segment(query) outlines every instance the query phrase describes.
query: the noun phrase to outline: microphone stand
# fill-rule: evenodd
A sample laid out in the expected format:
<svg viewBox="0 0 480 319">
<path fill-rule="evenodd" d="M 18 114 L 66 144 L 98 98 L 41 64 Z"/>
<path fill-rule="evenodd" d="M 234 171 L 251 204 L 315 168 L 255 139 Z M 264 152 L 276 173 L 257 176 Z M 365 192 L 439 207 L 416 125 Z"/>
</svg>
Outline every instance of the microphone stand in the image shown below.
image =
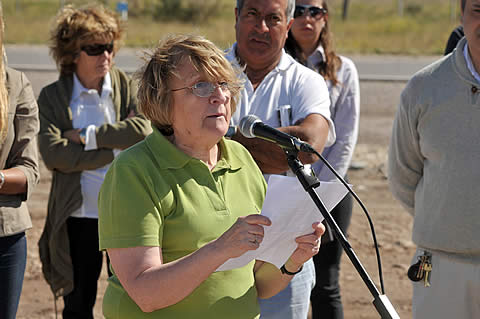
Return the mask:
<svg viewBox="0 0 480 319">
<path fill-rule="evenodd" d="M 382 319 L 395 319 L 400 318 L 387 296 L 380 293 L 359 260 L 350 244 L 335 221 L 325 207 L 322 201 L 314 189 L 320 185 L 320 181 L 314 176 L 310 175 L 305 172 L 303 164 L 297 159 L 298 151 L 293 147 L 290 149 L 284 149 L 287 156 L 288 165 L 295 174 L 306 191 L 310 196 L 322 214 L 328 225 L 333 231 L 334 236 L 339 240 L 345 252 L 350 259 L 357 271 L 360 275 L 370 292 L 374 298 L 373 304 L 380 315 Z"/>
</svg>

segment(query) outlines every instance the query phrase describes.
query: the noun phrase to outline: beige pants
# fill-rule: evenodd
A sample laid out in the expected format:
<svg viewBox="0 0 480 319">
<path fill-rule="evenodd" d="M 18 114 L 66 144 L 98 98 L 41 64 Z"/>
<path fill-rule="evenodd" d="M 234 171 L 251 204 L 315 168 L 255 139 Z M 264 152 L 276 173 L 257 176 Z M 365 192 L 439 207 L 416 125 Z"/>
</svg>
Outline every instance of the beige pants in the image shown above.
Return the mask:
<svg viewBox="0 0 480 319">
<path fill-rule="evenodd" d="M 476 263 L 468 263 L 456 260 L 432 253 L 432 270 L 430 276 L 430 287 L 425 287 L 423 281 L 413 282 L 413 300 L 412 305 L 413 319 L 438 319 L 443 318 L 466 319 L 480 319 L 480 264 Z M 417 262 L 417 256 L 423 254 L 423 250 L 418 249 L 411 263 Z"/>
</svg>

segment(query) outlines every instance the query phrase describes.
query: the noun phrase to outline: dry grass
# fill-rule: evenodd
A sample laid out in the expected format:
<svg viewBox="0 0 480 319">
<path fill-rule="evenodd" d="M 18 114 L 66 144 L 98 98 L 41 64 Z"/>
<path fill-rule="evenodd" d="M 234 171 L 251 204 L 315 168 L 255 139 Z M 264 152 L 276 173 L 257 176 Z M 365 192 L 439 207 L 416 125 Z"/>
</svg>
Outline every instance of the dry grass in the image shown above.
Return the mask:
<svg viewBox="0 0 480 319">
<path fill-rule="evenodd" d="M 451 30 L 458 24 L 458 15 L 459 9 L 452 5 L 452 0 L 404 0 L 404 16 L 398 16 L 397 0 L 350 0 L 349 15 L 345 22 L 341 18 L 343 0 L 330 0 L 330 16 L 338 50 L 347 53 L 382 53 L 423 55 L 430 54 L 441 54 Z M 126 46 L 152 46 L 164 35 L 170 33 L 196 33 L 206 36 L 222 48 L 226 48 L 234 42 L 234 14 L 235 0 L 216 0 L 221 10 L 214 15 L 197 23 L 189 22 L 180 22 L 180 19 L 175 19 L 175 10 L 169 20 L 158 19 L 157 5 L 159 1 L 179 1 L 184 2 L 193 0 L 129 0 L 129 19 L 127 23 L 127 35 L 125 40 Z M 42 44 L 47 42 L 50 23 L 62 0 L 3 0 L 6 27 L 6 43 L 23 43 Z M 114 9 L 117 1 L 111 0 L 102 1 Z M 77 5 L 90 2 L 85 0 L 74 0 Z M 202 0 L 210 3 L 215 0 Z M 73 2 L 65 0 L 65 3 Z"/>
</svg>

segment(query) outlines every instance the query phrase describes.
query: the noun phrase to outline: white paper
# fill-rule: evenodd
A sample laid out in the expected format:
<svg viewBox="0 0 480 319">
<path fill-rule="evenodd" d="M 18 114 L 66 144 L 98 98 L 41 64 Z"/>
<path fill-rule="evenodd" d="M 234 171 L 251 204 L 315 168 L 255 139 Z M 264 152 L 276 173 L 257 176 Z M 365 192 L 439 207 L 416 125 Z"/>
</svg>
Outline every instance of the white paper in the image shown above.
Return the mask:
<svg viewBox="0 0 480 319">
<path fill-rule="evenodd" d="M 230 259 L 218 268 L 217 271 L 223 271 L 241 267 L 247 264 L 254 259 L 265 261 L 274 264 L 278 269 L 286 262 L 297 246 L 295 238 L 302 235 L 308 234 L 313 232 L 312 224 L 318 221 L 322 221 L 323 217 L 308 193 L 304 189 L 296 177 L 292 177 L 279 175 L 270 175 L 268 181 L 267 191 L 261 214 L 270 218 L 272 222 L 271 226 L 264 226 L 264 238 L 258 249 L 247 252 L 241 256 Z M 329 213 L 340 201 L 341 201 L 348 191 L 342 183 L 338 182 L 321 182 L 316 191 Z"/>
</svg>

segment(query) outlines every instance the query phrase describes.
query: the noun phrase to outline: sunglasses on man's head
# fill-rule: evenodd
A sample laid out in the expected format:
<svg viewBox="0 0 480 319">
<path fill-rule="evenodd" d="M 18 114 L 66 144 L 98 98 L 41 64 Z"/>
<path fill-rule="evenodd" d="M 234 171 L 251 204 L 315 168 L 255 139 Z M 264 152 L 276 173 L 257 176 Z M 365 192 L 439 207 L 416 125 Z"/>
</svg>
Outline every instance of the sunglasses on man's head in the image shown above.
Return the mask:
<svg viewBox="0 0 480 319">
<path fill-rule="evenodd" d="M 103 54 L 106 50 L 109 54 L 113 52 L 114 45 L 112 41 L 111 43 L 105 44 L 100 44 L 86 45 L 81 47 L 81 50 L 87 53 L 87 55 L 92 56 L 97 56 Z"/>
<path fill-rule="evenodd" d="M 294 14 L 294 18 L 297 18 L 307 14 L 316 19 L 320 19 L 326 15 L 327 13 L 327 9 L 309 5 L 297 5 L 295 8 Z"/>
</svg>

